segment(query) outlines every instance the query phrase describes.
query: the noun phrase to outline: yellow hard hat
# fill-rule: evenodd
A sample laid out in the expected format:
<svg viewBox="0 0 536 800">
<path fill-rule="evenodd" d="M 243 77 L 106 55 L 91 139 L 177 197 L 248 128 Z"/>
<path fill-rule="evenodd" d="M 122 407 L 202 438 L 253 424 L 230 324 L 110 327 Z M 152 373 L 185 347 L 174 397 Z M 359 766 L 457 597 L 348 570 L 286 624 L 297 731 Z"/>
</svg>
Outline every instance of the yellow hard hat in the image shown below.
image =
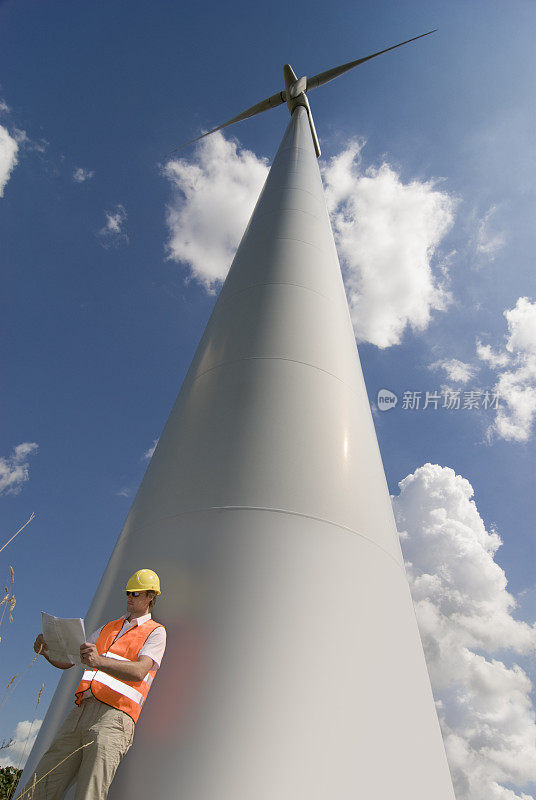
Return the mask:
<svg viewBox="0 0 536 800">
<path fill-rule="evenodd" d="M 140 569 L 132 575 L 127 584 L 126 589 L 128 591 L 144 591 L 151 590 L 155 591 L 157 595 L 161 595 L 160 586 L 160 581 L 158 575 L 153 570 L 147 569 Z"/>
</svg>

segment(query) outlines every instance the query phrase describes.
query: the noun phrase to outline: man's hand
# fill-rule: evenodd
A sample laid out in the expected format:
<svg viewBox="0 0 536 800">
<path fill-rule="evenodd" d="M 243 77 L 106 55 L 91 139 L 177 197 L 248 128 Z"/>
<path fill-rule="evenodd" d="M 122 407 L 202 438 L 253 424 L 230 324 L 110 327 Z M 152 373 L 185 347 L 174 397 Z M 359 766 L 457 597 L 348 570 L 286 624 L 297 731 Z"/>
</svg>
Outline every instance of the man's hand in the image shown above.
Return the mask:
<svg viewBox="0 0 536 800">
<path fill-rule="evenodd" d="M 33 648 L 36 653 L 41 654 L 47 658 L 48 646 L 44 638 L 42 633 L 40 633 L 35 640 Z"/>
<path fill-rule="evenodd" d="M 49 662 L 53 666 L 60 669 L 67 669 L 73 666 L 72 664 L 68 663 L 58 662 L 50 658 L 48 650 L 48 646 L 41 632 L 37 637 L 34 643 L 33 647 L 35 652 L 44 656 Z"/>
<path fill-rule="evenodd" d="M 95 644 L 85 643 L 80 647 L 80 656 L 83 664 L 92 669 L 96 669 L 107 673 L 120 680 L 137 682 L 143 680 L 151 669 L 156 665 L 152 658 L 146 655 L 140 656 L 136 661 L 124 660 L 118 660 L 114 658 L 98 654 Z"/>
<path fill-rule="evenodd" d="M 101 657 L 98 653 L 96 645 L 91 643 L 86 642 L 80 646 L 80 657 L 83 664 L 94 669 L 101 667 Z"/>
</svg>

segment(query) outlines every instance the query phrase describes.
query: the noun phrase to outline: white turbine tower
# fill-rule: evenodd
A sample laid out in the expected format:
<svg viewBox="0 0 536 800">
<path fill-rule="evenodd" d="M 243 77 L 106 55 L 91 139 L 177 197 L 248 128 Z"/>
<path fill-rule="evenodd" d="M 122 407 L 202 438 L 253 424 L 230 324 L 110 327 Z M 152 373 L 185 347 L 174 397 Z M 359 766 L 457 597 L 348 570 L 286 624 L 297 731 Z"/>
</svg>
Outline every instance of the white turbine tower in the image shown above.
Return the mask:
<svg viewBox="0 0 536 800">
<path fill-rule="evenodd" d="M 285 89 L 214 130 L 287 102 L 292 117 L 192 363 L 88 613 L 88 630 L 116 617 L 127 577 L 142 565 L 160 573 L 164 590 L 157 612 L 168 631 L 168 650 L 136 732 L 135 745 L 121 766 L 111 790 L 112 800 L 146 797 L 187 800 L 455 800 L 357 351 L 317 162 L 319 148 L 306 93 L 380 53 L 300 80 L 286 64 Z M 71 705 L 80 670 L 63 676 L 23 776 L 23 786 Z"/>
</svg>

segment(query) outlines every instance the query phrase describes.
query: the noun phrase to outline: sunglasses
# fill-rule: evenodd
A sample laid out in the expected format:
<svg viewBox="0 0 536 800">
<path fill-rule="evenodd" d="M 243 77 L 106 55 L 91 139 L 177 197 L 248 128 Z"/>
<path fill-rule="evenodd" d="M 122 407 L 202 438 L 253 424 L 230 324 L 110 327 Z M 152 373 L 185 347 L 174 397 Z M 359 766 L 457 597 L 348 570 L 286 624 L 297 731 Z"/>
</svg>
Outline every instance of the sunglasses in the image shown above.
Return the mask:
<svg viewBox="0 0 536 800">
<path fill-rule="evenodd" d="M 134 597 L 138 597 L 143 593 L 139 591 L 126 591 L 126 595 L 127 597 L 131 595 Z"/>
</svg>

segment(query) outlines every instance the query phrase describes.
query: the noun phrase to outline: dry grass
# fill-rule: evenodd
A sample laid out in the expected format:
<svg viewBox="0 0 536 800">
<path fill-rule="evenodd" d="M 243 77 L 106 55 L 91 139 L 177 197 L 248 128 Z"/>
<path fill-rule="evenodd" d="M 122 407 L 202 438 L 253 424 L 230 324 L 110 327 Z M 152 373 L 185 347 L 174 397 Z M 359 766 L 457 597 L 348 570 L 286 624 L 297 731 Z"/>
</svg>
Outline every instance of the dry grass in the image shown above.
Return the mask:
<svg viewBox="0 0 536 800">
<path fill-rule="evenodd" d="M 1 553 L 19 534 L 35 517 L 36 516 L 34 512 L 33 511 L 29 518 L 26 522 L 0 549 Z"/>
<path fill-rule="evenodd" d="M 41 649 L 35 655 L 30 663 L 23 672 L 14 674 L 5 689 L 5 693 L 0 703 L 0 709 L 2 709 L 6 702 L 18 685 L 20 681 L 27 671 L 32 667 L 41 651 Z M 10 622 L 13 622 L 13 613 L 16 603 L 16 599 L 13 591 L 6 586 L 4 596 L 0 602 L 0 606 L 2 609 L 0 616 L 0 627 L 2 623 L 6 612 L 9 608 L 9 616 Z M 13 587 L 15 579 L 14 567 L 10 566 L 10 586 Z M 33 514 L 29 521 L 33 518 Z M 41 696 L 40 692 L 39 701 Z"/>
<path fill-rule="evenodd" d="M 10 622 L 13 622 L 13 611 L 15 607 L 16 603 L 16 599 L 14 594 L 8 590 L 8 588 L 6 585 L 4 596 L 0 602 L 0 607 L 4 606 L 3 607 L 0 617 L 0 627 L 2 623 L 6 612 L 9 608 L 9 616 Z"/>
<path fill-rule="evenodd" d="M 16 768 L 18 770 L 22 768 L 23 763 L 25 763 L 28 746 L 30 740 L 33 732 L 34 724 L 36 720 L 35 718 L 37 711 L 37 709 L 40 703 L 45 684 L 43 683 L 38 693 L 35 707 L 34 712 L 34 719 L 31 725 L 27 736 L 24 745 L 23 749 Z"/>
<path fill-rule="evenodd" d="M 15 572 L 13 566 L 9 565 L 9 584 L 5 587 L 4 595 L 0 601 L 0 627 L 4 619 L 7 611 L 10 623 L 13 623 L 13 614 L 16 604 L 16 597 L 13 589 L 15 580 Z M 15 673 L 6 686 L 4 696 L 0 704 L 0 710 L 19 683 L 21 679 L 33 665 L 38 657 L 39 653 L 36 654 L 30 663 L 22 673 Z M 0 553 L 24 530 L 35 517 L 35 513 L 32 513 L 28 519 L 0 548 Z M 35 721 L 34 718 L 24 745 L 16 770 L 20 770 L 22 762 L 25 758 L 28 745 L 32 735 Z M 42 694 L 44 690 L 44 684 L 42 684 L 37 696 L 35 707 L 36 712 L 41 700 Z M 0 749 L 9 748 L 12 744 L 12 738 L 8 743 L 3 742 Z M 36 782 L 34 777 L 33 791 Z M 16 785 L 12 788 L 14 793 Z"/>
<path fill-rule="evenodd" d="M 3 621 L 5 613 L 9 608 L 9 616 L 10 622 L 13 622 L 13 613 L 16 603 L 16 599 L 12 590 L 10 591 L 6 585 L 5 589 L 5 593 L 0 603 L 0 607 L 3 607 L 0 616 L 0 627 Z M 9 568 L 10 572 L 10 586 L 14 586 L 15 575 L 13 567 L 10 564 Z M 1 636 L 0 641 L 1 643 Z"/>
<path fill-rule="evenodd" d="M 13 613 L 16 603 L 15 595 L 12 588 L 15 581 L 15 571 L 10 564 L 9 589 L 6 585 L 3 597 L 0 601 L 0 627 L 7 611 L 9 615 L 10 622 L 13 622 Z M 16 800 L 23 798 L 27 800 L 32 800 L 37 785 L 74 754 L 91 745 L 93 741 L 79 747 L 67 756 L 44 775 L 37 779 L 38 774 L 34 773 L 31 785 L 17 796 Z M 15 673 L 5 688 L 5 693 L 0 705 L 0 710 L 18 685 L 26 673 L 33 666 L 41 651 L 42 647 L 35 655 L 24 671 L 20 673 Z M 26 523 L 20 527 L 14 535 L 10 537 L 0 549 L 0 553 L 18 536 L 35 517 L 35 513 L 32 513 Z M 32 735 L 35 718 L 30 727 L 18 765 L 15 769 L 19 770 L 26 756 L 26 752 Z M 45 686 L 44 682 L 38 691 L 34 712 L 35 717 Z M 2 742 L 0 749 L 8 748 L 12 743 L 12 738 L 7 742 Z M 13 795 L 16 789 L 16 785 L 13 789 Z"/>
<path fill-rule="evenodd" d="M 21 680 L 29 669 L 33 666 L 40 653 L 36 653 L 29 665 L 25 668 L 24 672 L 15 674 L 6 687 L 4 696 L 0 704 L 0 710 L 2 709 L 6 702 L 13 692 L 17 687 Z M 39 695 L 39 702 L 42 690 L 42 688 Z"/>
<path fill-rule="evenodd" d="M 94 740 L 79 747 L 59 762 L 50 770 L 38 779 L 36 773 L 34 773 L 32 785 L 16 797 L 15 800 L 19 800 L 29 794 L 29 800 L 32 800 L 36 785 L 39 783 L 73 755 L 85 748 L 93 744 Z"/>
</svg>

